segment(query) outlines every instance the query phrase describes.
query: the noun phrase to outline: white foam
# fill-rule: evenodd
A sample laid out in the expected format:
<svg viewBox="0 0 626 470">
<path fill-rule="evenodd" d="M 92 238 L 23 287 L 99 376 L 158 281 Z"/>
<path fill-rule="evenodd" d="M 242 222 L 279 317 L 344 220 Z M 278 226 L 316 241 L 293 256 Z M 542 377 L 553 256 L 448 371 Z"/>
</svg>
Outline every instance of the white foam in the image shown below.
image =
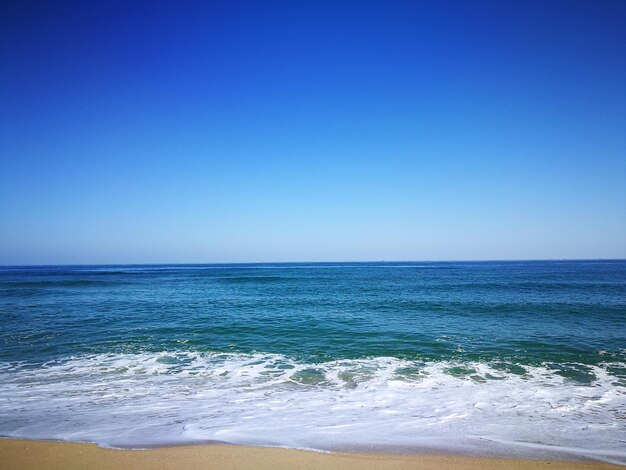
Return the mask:
<svg viewBox="0 0 626 470">
<path fill-rule="evenodd" d="M 608 364 L 588 367 L 596 380 L 586 385 L 559 376 L 549 366 L 527 367 L 524 375 L 513 374 L 494 365 L 440 362 L 422 363 L 384 357 L 305 364 L 274 354 L 163 353 L 107 355 L 77 357 L 34 367 L 24 363 L 0 363 L 0 434 L 13 437 L 90 441 L 113 447 L 142 447 L 164 444 L 216 441 L 243 444 L 280 446 L 326 450 L 432 450 L 529 457 L 580 457 L 626 463 L 626 388 L 623 381 L 609 373 Z M 457 366 L 467 371 L 454 373 Z"/>
</svg>

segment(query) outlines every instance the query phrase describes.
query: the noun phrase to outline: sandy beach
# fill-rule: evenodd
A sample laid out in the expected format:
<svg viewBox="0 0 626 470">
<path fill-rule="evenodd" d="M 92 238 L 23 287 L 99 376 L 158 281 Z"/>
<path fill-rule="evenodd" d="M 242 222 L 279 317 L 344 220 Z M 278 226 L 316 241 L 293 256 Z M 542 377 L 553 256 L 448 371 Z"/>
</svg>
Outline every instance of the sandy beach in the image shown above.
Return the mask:
<svg viewBox="0 0 626 470">
<path fill-rule="evenodd" d="M 287 449 L 222 445 L 208 445 L 165 447 L 148 450 L 120 450 L 101 448 L 94 444 L 6 439 L 0 439 L 0 469 L 101 469 L 105 470 L 112 469 L 269 469 L 286 468 L 309 469 L 435 469 L 439 470 L 492 469 L 518 469 L 583 470 L 616 469 L 624 467 L 600 462 L 584 462 L 483 458 L 453 455 L 412 455 L 345 453 L 322 453 Z"/>
</svg>

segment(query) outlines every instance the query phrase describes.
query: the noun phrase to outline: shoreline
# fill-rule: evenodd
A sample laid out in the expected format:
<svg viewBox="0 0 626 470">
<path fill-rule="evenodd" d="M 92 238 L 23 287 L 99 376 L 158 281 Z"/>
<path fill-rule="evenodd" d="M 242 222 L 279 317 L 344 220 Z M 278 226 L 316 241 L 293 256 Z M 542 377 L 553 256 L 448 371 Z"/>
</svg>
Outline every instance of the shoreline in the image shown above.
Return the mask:
<svg viewBox="0 0 626 470">
<path fill-rule="evenodd" d="M 319 469 L 392 469 L 425 468 L 438 470 L 495 469 L 527 470 L 532 469 L 571 470 L 588 470 L 619 469 L 625 466 L 597 461 L 538 460 L 492 457 L 480 457 L 452 454 L 409 454 L 342 452 L 332 453 L 272 447 L 260 447 L 220 444 L 179 445 L 139 450 L 103 448 L 91 443 L 0 438 L 0 469 L 17 469 L 38 468 L 71 470 L 84 468 L 108 470 L 124 468 L 143 469 L 198 469 L 202 468 L 229 469 L 274 469 L 278 468 Z"/>
</svg>

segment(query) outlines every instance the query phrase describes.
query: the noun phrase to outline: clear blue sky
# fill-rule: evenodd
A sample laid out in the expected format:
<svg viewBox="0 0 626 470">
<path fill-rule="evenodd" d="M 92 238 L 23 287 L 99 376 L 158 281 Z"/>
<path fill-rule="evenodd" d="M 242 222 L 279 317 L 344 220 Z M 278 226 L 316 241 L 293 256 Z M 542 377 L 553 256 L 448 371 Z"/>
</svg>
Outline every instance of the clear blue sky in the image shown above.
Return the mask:
<svg viewBox="0 0 626 470">
<path fill-rule="evenodd" d="M 104 2 L 31 2 L 14 0 L 0 5 L 0 264 L 198 262 L 572 258 L 626 258 L 626 1 L 410 1 Z"/>
</svg>

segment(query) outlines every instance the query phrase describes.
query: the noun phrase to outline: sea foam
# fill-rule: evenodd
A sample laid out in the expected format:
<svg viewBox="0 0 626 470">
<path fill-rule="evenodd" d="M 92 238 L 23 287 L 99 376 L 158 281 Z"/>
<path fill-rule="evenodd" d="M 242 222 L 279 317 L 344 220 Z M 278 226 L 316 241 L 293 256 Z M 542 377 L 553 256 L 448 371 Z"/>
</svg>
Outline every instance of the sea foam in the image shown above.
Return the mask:
<svg viewBox="0 0 626 470">
<path fill-rule="evenodd" d="M 140 448 L 166 444 L 210 442 L 292 447 L 322 450 L 431 451 L 544 458 L 590 458 L 626 464 L 626 383 L 615 371 L 626 366 L 620 363 L 606 363 L 595 366 L 546 364 L 533 366 L 474 362 L 422 362 L 383 357 L 310 363 L 275 354 L 239 354 L 162 352 L 139 354 L 112 354 L 71 357 L 43 364 L 10 361 L 0 364 L 0 432 L 3 436 L 96 442 L 104 446 Z M 568 378 L 567 367 L 582 371 L 584 380 Z"/>
</svg>

